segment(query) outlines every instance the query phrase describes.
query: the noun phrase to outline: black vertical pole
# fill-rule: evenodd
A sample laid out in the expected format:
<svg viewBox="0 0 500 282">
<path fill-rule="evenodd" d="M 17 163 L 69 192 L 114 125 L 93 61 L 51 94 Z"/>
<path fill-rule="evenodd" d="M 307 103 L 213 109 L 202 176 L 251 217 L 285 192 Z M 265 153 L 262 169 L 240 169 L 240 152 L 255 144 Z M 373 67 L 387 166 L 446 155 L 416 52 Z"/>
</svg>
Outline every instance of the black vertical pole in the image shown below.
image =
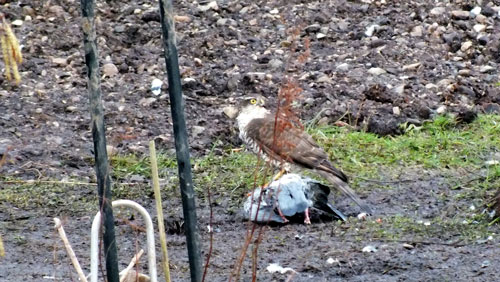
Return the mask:
<svg viewBox="0 0 500 282">
<path fill-rule="evenodd" d="M 99 202 L 103 225 L 104 230 L 103 234 L 104 248 L 104 253 L 106 261 L 106 269 L 107 277 L 109 282 L 119 282 L 119 273 L 117 259 L 117 251 L 115 242 L 114 221 L 112 206 L 112 202 L 111 185 L 109 173 L 109 168 L 106 147 L 105 129 L 103 115 L 103 108 L 102 104 L 98 64 L 98 54 L 96 42 L 96 35 L 94 17 L 94 0 L 81 0 L 82 13 L 83 17 L 82 27 L 84 35 L 84 42 L 85 58 L 87 67 L 88 83 L 88 87 L 90 99 L 91 123 L 95 157 Z"/>
<path fill-rule="evenodd" d="M 175 139 L 176 152 L 178 164 L 179 176 L 182 199 L 188 253 L 190 265 L 191 281 L 196 282 L 201 281 L 201 262 L 199 240 L 199 236 L 197 228 L 197 220 L 195 204 L 195 197 L 192 180 L 189 150 L 186 125 L 184 114 L 184 102 L 182 97 L 180 76 L 178 62 L 178 58 L 176 46 L 175 31 L 173 19 L 173 8 L 171 0 L 159 0 L 161 22 L 163 34 L 164 50 L 164 54 L 166 62 L 167 74 L 169 85 L 169 92 Z"/>
</svg>

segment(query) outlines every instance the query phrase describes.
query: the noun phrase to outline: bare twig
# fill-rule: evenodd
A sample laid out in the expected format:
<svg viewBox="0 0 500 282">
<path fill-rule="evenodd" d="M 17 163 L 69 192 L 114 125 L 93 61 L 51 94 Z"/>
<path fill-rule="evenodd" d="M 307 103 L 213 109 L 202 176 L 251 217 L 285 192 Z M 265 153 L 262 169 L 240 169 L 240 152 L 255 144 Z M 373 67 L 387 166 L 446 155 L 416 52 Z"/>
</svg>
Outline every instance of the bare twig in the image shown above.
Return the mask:
<svg viewBox="0 0 500 282">
<path fill-rule="evenodd" d="M 61 222 L 59 218 L 54 218 L 55 226 L 53 226 L 57 229 L 60 236 L 63 242 L 67 252 L 71 260 L 73 265 L 76 270 L 81 281 L 87 282 L 87 280 L 72 248 L 68 240 L 64 230 Z"/>
<path fill-rule="evenodd" d="M 142 255 L 143 255 L 144 251 L 142 248 L 132 259 L 129 264 L 125 269 L 120 272 L 120 282 L 124 282 L 127 277 L 128 272 L 136 265 Z"/>
</svg>

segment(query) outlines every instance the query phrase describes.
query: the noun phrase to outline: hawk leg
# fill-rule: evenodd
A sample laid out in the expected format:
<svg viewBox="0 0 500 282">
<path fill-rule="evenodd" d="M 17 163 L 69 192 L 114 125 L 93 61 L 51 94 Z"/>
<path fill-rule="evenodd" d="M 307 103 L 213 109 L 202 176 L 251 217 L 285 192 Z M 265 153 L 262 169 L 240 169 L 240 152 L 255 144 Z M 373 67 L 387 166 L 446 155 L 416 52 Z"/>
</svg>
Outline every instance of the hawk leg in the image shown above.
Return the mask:
<svg viewBox="0 0 500 282">
<path fill-rule="evenodd" d="M 286 170 L 285 169 L 281 169 L 280 172 L 278 172 L 274 177 L 273 175 L 272 181 L 271 181 L 267 183 L 263 186 L 264 189 L 268 187 L 272 182 L 276 181 L 282 177 L 286 172 Z"/>
</svg>

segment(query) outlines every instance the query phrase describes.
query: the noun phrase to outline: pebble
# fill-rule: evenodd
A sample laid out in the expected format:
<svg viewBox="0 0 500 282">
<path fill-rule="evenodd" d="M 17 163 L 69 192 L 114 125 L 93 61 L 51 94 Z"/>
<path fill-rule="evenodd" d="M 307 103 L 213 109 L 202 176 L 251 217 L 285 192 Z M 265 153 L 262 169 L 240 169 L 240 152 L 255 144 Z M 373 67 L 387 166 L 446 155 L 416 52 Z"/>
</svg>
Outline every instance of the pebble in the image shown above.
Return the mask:
<svg viewBox="0 0 500 282">
<path fill-rule="evenodd" d="M 341 64 L 336 67 L 337 72 L 338 71 L 340 71 L 344 72 L 349 70 L 349 64 L 345 63 L 343 63 Z"/>
<path fill-rule="evenodd" d="M 117 67 L 112 63 L 107 63 L 102 66 L 103 73 L 104 75 L 108 77 L 112 77 L 118 74 L 119 71 Z"/>
<path fill-rule="evenodd" d="M 417 63 L 410 64 L 408 65 L 404 65 L 402 69 L 404 70 L 402 71 L 410 70 L 414 70 L 418 68 L 419 66 L 420 68 L 421 63 L 417 62 Z"/>
<path fill-rule="evenodd" d="M 445 7 L 436 7 L 432 9 L 431 8 L 430 13 L 431 15 L 435 15 L 438 16 L 444 14 L 446 11 Z"/>
<path fill-rule="evenodd" d="M 205 131 L 206 131 L 206 128 L 202 126 L 193 126 L 192 132 L 192 136 L 195 137 L 199 135 Z"/>
<path fill-rule="evenodd" d="M 177 22 L 183 23 L 187 23 L 191 22 L 191 18 L 189 16 L 181 15 L 174 15 L 174 20 Z"/>
<path fill-rule="evenodd" d="M 227 18 L 221 18 L 217 20 L 216 25 L 221 26 L 227 25 L 226 24 L 228 20 Z"/>
<path fill-rule="evenodd" d="M 58 66 L 63 66 L 61 67 L 67 66 L 68 63 L 66 58 L 52 58 L 52 63 Z"/>
<path fill-rule="evenodd" d="M 397 107 L 394 107 L 392 108 L 393 112 L 394 115 L 399 116 L 401 113 L 400 108 L 396 106 Z"/>
<path fill-rule="evenodd" d="M 406 249 L 410 249 L 408 250 L 414 249 L 414 246 L 410 244 L 406 243 L 405 242 L 402 246 Z"/>
<path fill-rule="evenodd" d="M 481 73 L 485 73 L 495 70 L 495 68 L 491 66 L 487 65 L 482 66 L 480 67 L 480 71 Z"/>
<path fill-rule="evenodd" d="M 456 20 L 465 20 L 469 19 L 470 15 L 470 12 L 468 11 L 459 10 L 455 10 L 451 12 L 451 14 L 452 18 Z"/>
<path fill-rule="evenodd" d="M 398 95 L 402 95 L 404 93 L 405 85 L 406 84 L 401 84 L 393 88 L 393 92 L 397 94 Z"/>
<path fill-rule="evenodd" d="M 148 97 L 150 98 L 143 98 L 139 100 L 139 105 L 143 106 L 144 107 L 148 107 L 152 104 L 157 101 L 157 99 L 152 97 Z"/>
<path fill-rule="evenodd" d="M 462 76 L 470 76 L 471 72 L 469 69 L 462 69 L 460 70 L 459 70 L 458 74 Z"/>
<path fill-rule="evenodd" d="M 318 24 L 314 24 L 307 26 L 305 29 L 306 32 L 309 33 L 315 33 L 320 31 L 321 26 Z"/>
<path fill-rule="evenodd" d="M 64 109 L 68 112 L 73 112 L 77 110 L 78 108 L 75 106 L 69 106 Z"/>
<path fill-rule="evenodd" d="M 370 245 L 365 246 L 362 250 L 362 252 L 374 253 L 378 251 L 377 250 L 374 246 Z"/>
<path fill-rule="evenodd" d="M 467 41 L 465 42 L 461 45 L 460 51 L 461 50 L 463 52 L 467 51 L 472 45 L 473 44 L 472 41 Z"/>
<path fill-rule="evenodd" d="M 326 37 L 326 35 L 322 33 L 317 33 L 316 36 L 317 39 L 322 39 Z"/>
<path fill-rule="evenodd" d="M 202 12 L 205 12 L 209 10 L 213 10 L 217 11 L 219 9 L 218 5 L 216 1 L 212 1 L 205 5 L 200 5 L 198 6 L 198 10 Z"/>
<path fill-rule="evenodd" d="M 485 31 L 486 29 L 486 25 L 481 24 L 477 24 L 473 26 L 474 31 L 478 33 L 481 32 Z"/>
<path fill-rule="evenodd" d="M 116 155 L 118 153 L 118 149 L 115 147 L 111 145 L 106 145 L 106 149 L 108 157 L 110 157 Z"/>
<path fill-rule="evenodd" d="M 276 9 L 271 10 L 269 13 L 273 15 L 275 15 L 279 14 L 279 10 L 275 8 Z"/>
<path fill-rule="evenodd" d="M 368 70 L 368 74 L 369 73 L 376 76 L 386 73 L 387 73 L 387 71 L 381 68 L 375 67 L 376 68 L 371 68 Z"/>
<path fill-rule="evenodd" d="M 324 83 L 333 84 L 333 82 L 331 78 L 327 75 L 326 74 L 321 76 L 315 81 L 318 83 Z"/>
<path fill-rule="evenodd" d="M 482 7 L 477 6 L 475 7 L 470 11 L 471 15 L 476 16 L 480 14 L 482 9 L 480 8 Z"/>
<path fill-rule="evenodd" d="M 157 96 L 161 94 L 161 87 L 163 83 L 163 81 L 157 78 L 154 78 L 151 84 L 151 90 L 154 95 Z"/>
<path fill-rule="evenodd" d="M 17 20 L 15 20 L 11 22 L 11 25 L 16 26 L 21 26 L 23 25 L 23 21 L 19 19 Z"/>
<path fill-rule="evenodd" d="M 283 63 L 281 60 L 277 59 L 273 59 L 268 62 L 268 64 L 269 68 L 273 70 L 274 70 L 278 69 L 282 67 Z"/>
<path fill-rule="evenodd" d="M 368 27 L 367 28 L 365 32 L 365 35 L 368 37 L 372 37 L 376 30 L 377 30 L 381 27 L 380 26 L 376 24 L 374 24 Z"/>
<path fill-rule="evenodd" d="M 447 108 L 445 105 L 442 105 L 438 107 L 436 111 L 438 114 L 444 114 L 446 112 Z"/>
<path fill-rule="evenodd" d="M 64 10 L 62 6 L 57 5 L 53 5 L 48 8 L 49 13 L 50 13 L 56 16 L 57 17 L 62 17 Z"/>
<path fill-rule="evenodd" d="M 419 25 L 420 26 L 415 26 L 410 33 L 411 36 L 416 37 L 421 37 L 423 34 L 423 27 Z"/>
<path fill-rule="evenodd" d="M 481 14 L 479 15 L 477 15 L 475 19 L 478 23 L 482 23 L 482 24 L 486 23 L 487 17 Z"/>
<path fill-rule="evenodd" d="M 224 114 L 231 119 L 233 119 L 237 117 L 239 111 L 237 107 L 233 106 L 227 106 L 223 108 L 223 110 Z"/>
</svg>

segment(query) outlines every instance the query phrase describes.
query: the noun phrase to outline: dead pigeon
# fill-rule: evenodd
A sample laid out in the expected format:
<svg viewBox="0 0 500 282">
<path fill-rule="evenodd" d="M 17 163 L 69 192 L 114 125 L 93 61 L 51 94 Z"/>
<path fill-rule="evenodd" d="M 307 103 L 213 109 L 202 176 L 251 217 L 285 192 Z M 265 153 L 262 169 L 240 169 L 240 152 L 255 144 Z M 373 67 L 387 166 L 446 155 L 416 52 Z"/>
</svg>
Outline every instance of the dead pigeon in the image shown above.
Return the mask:
<svg viewBox="0 0 500 282">
<path fill-rule="evenodd" d="M 285 223 L 289 220 L 285 217 L 290 217 L 300 213 L 304 213 L 305 217 L 304 224 L 310 224 L 309 211 L 310 207 L 319 210 L 338 219 L 345 221 L 346 217 L 343 214 L 328 203 L 328 197 L 330 190 L 328 186 L 322 184 L 317 181 L 310 178 L 304 178 L 296 174 L 285 174 L 279 179 L 273 182 L 264 189 L 259 187 L 249 194 L 244 204 L 244 214 L 245 218 L 260 223 L 272 222 Z"/>
</svg>

